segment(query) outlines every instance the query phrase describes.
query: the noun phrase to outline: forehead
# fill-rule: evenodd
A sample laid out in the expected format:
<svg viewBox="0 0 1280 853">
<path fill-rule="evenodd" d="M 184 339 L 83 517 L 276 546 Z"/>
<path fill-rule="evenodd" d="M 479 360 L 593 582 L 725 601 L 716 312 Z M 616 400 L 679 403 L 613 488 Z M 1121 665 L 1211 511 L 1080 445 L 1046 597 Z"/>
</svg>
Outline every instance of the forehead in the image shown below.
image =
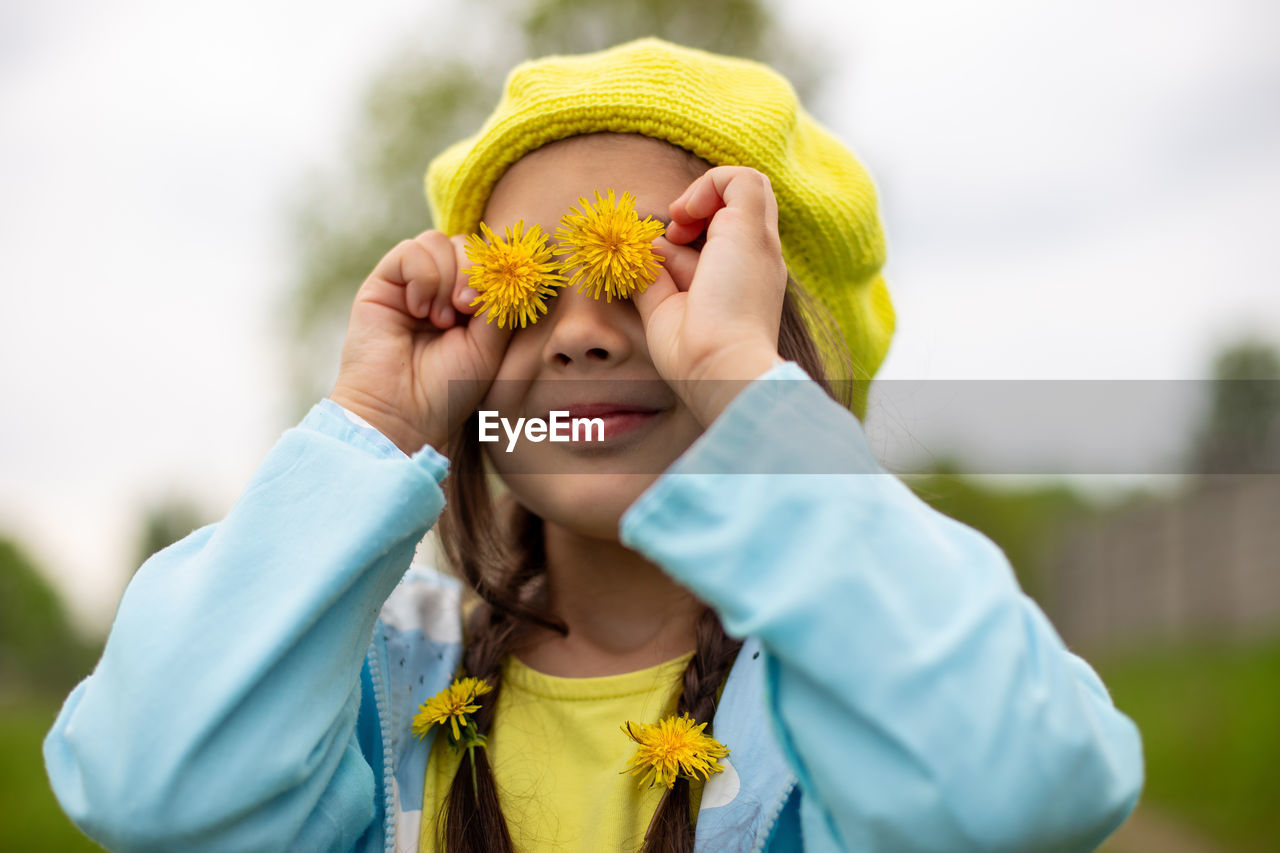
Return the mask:
<svg viewBox="0 0 1280 853">
<path fill-rule="evenodd" d="M 636 211 L 642 218 L 648 214 L 664 221 L 668 220 L 668 205 L 709 165 L 678 147 L 657 139 L 637 135 L 609 133 L 575 137 L 549 144 L 521 158 L 499 179 L 490 196 L 482 218 L 494 231 L 523 219 L 526 225 L 540 224 L 547 234 L 553 233 L 561 217 L 572 207 L 577 207 L 581 196 L 593 201 L 595 191 L 615 190 L 618 195 L 628 191 L 636 197 Z"/>
</svg>

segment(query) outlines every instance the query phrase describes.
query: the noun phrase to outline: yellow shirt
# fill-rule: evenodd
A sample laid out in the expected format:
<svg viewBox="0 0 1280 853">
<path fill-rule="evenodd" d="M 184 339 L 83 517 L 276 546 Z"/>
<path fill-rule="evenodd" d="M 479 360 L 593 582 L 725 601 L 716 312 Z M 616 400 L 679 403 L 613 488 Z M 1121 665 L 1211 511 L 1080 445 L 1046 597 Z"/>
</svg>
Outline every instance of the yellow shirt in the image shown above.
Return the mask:
<svg viewBox="0 0 1280 853">
<path fill-rule="evenodd" d="M 693 652 L 644 670 L 604 677 L 570 678 L 540 674 L 510 655 L 505 662 L 493 731 L 488 738 L 488 748 L 504 816 L 517 851 L 638 851 L 664 788 L 638 788 L 639 776 L 621 773 L 638 747 L 620 728 L 626 720 L 650 723 L 675 712 L 681 677 Z M 419 851 L 427 853 L 444 851 L 435 833 L 450 785 L 465 753 L 452 747 L 447 736 L 436 736 L 426 771 Z M 701 798 L 702 782 L 691 786 L 694 815 Z"/>
</svg>

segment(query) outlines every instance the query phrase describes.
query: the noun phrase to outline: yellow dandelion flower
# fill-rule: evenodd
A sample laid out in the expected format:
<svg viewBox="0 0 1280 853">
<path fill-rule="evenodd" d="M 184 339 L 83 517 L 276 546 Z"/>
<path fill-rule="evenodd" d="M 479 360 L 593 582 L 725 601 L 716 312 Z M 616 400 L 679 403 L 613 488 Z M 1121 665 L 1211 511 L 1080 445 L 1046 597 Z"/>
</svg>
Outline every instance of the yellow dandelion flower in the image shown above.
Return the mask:
<svg viewBox="0 0 1280 853">
<path fill-rule="evenodd" d="M 651 246 L 653 239 L 665 233 L 665 225 L 650 216 L 641 221 L 634 209 L 635 199 L 630 193 L 623 192 L 621 200 L 615 200 L 614 190 L 608 190 L 605 199 L 596 190 L 594 207 L 584 198 L 579 199 L 581 210 L 574 208 L 562 217 L 563 227 L 556 229 L 561 249 L 568 254 L 562 268 L 574 271 L 568 286 L 578 286 L 579 292 L 590 291 L 593 298 L 598 299 L 603 290 L 607 300 L 630 297 L 633 292 L 644 292 L 657 277 L 661 259 Z"/>
<path fill-rule="evenodd" d="M 470 730 L 473 724 L 468 715 L 477 712 L 480 706 L 476 702 L 476 698 L 492 691 L 492 686 L 482 679 L 467 677 L 454 682 L 449 686 L 421 704 L 412 721 L 412 730 L 421 740 L 435 724 L 443 725 L 447 722 L 451 728 L 452 738 L 455 743 L 461 742 L 463 729 Z"/>
<path fill-rule="evenodd" d="M 723 771 L 724 767 L 717 759 L 728 756 L 729 750 L 703 731 L 708 723 L 697 724 L 687 713 L 678 717 L 670 716 L 653 725 L 630 722 L 624 724 L 621 729 L 640 746 L 624 773 L 643 774 L 639 786 L 662 784 L 671 789 L 679 776 L 692 780 L 699 777 L 706 781 L 710 774 Z"/>
<path fill-rule="evenodd" d="M 565 282 L 546 237 L 536 224 L 526 232 L 522 221 L 505 229 L 505 240 L 499 237 L 484 223 L 479 223 L 483 236 L 473 234 L 467 236 L 466 255 L 475 265 L 462 270 L 470 275 L 470 284 L 479 294 L 470 305 L 481 305 L 476 314 L 487 312 L 486 323 L 497 319 L 499 328 L 514 327 L 517 320 L 522 328 L 528 323 L 537 323 L 538 315 L 547 311 L 544 299 L 555 294 L 554 287 L 563 287 Z"/>
</svg>

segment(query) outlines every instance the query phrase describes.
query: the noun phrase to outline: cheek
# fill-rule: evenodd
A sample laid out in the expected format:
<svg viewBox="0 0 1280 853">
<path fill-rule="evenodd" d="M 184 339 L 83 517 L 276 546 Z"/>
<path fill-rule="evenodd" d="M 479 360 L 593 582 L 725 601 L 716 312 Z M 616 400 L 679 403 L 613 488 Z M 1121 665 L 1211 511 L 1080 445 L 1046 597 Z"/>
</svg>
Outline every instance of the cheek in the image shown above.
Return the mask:
<svg viewBox="0 0 1280 853">
<path fill-rule="evenodd" d="M 539 370 L 545 330 L 539 329 L 535 326 L 517 330 L 510 339 L 499 367 L 496 378 L 505 381 L 531 381 Z"/>
</svg>

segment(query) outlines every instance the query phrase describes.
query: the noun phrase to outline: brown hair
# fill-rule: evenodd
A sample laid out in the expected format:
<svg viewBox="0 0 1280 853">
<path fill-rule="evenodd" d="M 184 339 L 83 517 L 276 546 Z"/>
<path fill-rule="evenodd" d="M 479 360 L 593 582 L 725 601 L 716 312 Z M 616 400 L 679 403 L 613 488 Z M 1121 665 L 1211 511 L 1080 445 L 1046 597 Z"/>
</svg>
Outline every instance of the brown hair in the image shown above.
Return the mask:
<svg viewBox="0 0 1280 853">
<path fill-rule="evenodd" d="M 475 413 L 449 444 L 452 472 L 445 482 L 447 505 L 437 528 L 447 561 L 481 600 L 468 617 L 463 663 L 466 674 L 485 679 L 494 689 L 475 716 L 480 733 L 490 733 L 501 684 L 502 663 L 528 626 L 536 624 L 567 635 L 567 627 L 546 610 L 546 568 L 542 520 L 506 494 L 501 502 L 494 500 L 478 440 Z M 485 750 L 475 750 L 477 790 L 472 791 L 472 774 L 464 761 L 455 775 L 443 810 L 443 826 L 437 829 L 448 853 L 512 853 L 513 847 Z M 797 362 L 829 395 L 848 407 L 851 383 L 839 383 L 841 394 L 829 382 L 817 340 L 822 340 L 826 352 L 848 353 L 831 317 L 789 277 L 783 304 L 777 350 L 784 359 Z M 683 675 L 677 713 L 689 713 L 697 722 L 712 722 L 719 690 L 743 642 L 727 637 L 715 611 L 705 606 L 695 626 L 696 650 Z M 680 778 L 660 801 L 645 836 L 643 853 L 692 852 L 694 833 L 689 782 Z M 839 375 L 850 376 L 847 354 L 835 365 Z"/>
</svg>

